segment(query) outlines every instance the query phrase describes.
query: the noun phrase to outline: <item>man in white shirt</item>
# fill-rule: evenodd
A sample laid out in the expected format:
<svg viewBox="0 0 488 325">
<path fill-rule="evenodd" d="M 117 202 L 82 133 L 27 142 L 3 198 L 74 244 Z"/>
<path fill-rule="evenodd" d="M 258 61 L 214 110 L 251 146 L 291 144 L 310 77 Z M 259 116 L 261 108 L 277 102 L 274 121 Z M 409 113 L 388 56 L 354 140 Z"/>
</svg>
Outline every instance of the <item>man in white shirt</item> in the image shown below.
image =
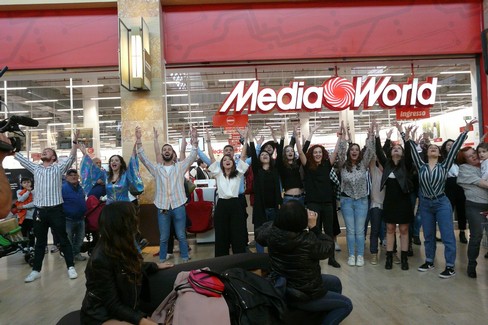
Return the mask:
<svg viewBox="0 0 488 325">
<path fill-rule="evenodd" d="M 189 260 L 188 246 L 186 238 L 186 216 L 185 205 L 187 198 L 184 187 L 184 183 L 185 179 L 184 175 L 191 164 L 195 161 L 197 154 L 198 141 L 196 129 L 192 129 L 191 140 L 192 147 L 191 154 L 183 162 L 175 162 L 174 157 L 174 151 L 171 145 L 164 144 L 161 151 L 162 161 L 155 164 L 150 161 L 145 154 L 142 145 L 142 134 L 141 130 L 138 126 L 136 129 L 136 136 L 137 154 L 142 163 L 156 180 L 156 184 L 155 199 L 154 203 L 158 209 L 158 222 L 160 234 L 160 262 L 165 262 L 167 255 L 167 249 L 170 232 L 171 220 L 175 227 L 176 236 L 179 242 L 181 258 L 184 263 Z M 157 143 L 157 133 L 155 130 L 154 136 Z M 161 161 L 159 157 L 157 159 Z"/>
<path fill-rule="evenodd" d="M 66 219 L 63 210 L 62 183 L 62 177 L 67 171 L 76 159 L 76 152 L 78 148 L 78 141 L 79 131 L 77 131 L 74 136 L 72 148 L 68 159 L 61 163 L 57 163 L 58 158 L 55 150 L 51 148 L 47 148 L 42 151 L 41 158 L 42 164 L 37 164 L 32 162 L 18 152 L 15 155 L 15 159 L 25 168 L 34 174 L 34 184 L 38 190 L 34 200 L 35 209 L 33 218 L 34 222 L 34 232 L 36 239 L 34 257 L 34 264 L 31 272 L 25 279 L 25 283 L 32 282 L 41 277 L 40 273 L 47 243 L 47 239 L 48 229 L 51 228 L 53 233 L 59 238 L 60 246 L 62 252 L 68 269 L 68 275 L 70 279 L 76 279 L 78 276 L 74 267 L 72 246 L 71 245 L 66 232 Z"/>
</svg>

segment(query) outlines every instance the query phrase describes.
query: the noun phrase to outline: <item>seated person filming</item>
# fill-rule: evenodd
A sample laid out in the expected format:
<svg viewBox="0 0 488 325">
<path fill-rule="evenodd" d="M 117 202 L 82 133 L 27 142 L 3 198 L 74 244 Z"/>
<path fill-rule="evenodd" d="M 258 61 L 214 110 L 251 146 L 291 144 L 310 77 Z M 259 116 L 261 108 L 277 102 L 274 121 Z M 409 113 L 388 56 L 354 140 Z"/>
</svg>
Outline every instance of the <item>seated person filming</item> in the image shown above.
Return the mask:
<svg viewBox="0 0 488 325">
<path fill-rule="evenodd" d="M 333 275 L 321 274 L 320 260 L 326 259 L 333 254 L 335 247 L 333 239 L 327 235 L 323 234 L 316 225 L 317 221 L 317 213 L 306 209 L 297 201 L 290 201 L 283 204 L 275 220 L 271 222 L 266 223 L 256 231 L 256 241 L 263 246 L 268 246 L 268 252 L 271 262 L 271 277 L 278 279 L 286 278 L 286 293 L 285 298 L 289 307 L 311 312 L 325 312 L 322 324 L 338 324 L 348 316 L 352 310 L 352 303 L 350 299 L 342 295 L 342 286 L 339 278 Z"/>
</svg>

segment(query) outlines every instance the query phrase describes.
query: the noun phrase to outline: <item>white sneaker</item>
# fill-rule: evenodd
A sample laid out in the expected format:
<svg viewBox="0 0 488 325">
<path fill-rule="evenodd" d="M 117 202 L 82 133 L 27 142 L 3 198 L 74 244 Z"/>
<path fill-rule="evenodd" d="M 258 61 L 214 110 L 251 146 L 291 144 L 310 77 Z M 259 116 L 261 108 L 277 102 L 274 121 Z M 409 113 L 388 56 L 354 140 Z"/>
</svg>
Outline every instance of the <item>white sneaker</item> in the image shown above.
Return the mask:
<svg viewBox="0 0 488 325">
<path fill-rule="evenodd" d="M 168 260 L 174 257 L 174 254 L 170 253 L 169 252 L 166 256 L 166 260 Z"/>
<path fill-rule="evenodd" d="M 25 282 L 28 283 L 32 282 L 41 277 L 40 272 L 34 270 L 25 278 Z"/>
<path fill-rule="evenodd" d="M 356 262 L 356 266 L 360 267 L 364 266 L 364 257 L 362 255 L 358 255 L 357 258 Z"/>
<path fill-rule="evenodd" d="M 78 275 L 74 267 L 73 266 L 68 268 L 68 275 L 70 279 L 75 279 L 79 276 Z"/>
<path fill-rule="evenodd" d="M 337 242 L 336 240 L 335 242 L 335 251 L 341 251 L 341 248 Z"/>
<path fill-rule="evenodd" d="M 350 266 L 355 266 L 356 264 L 356 259 L 354 255 L 350 255 L 348 259 L 347 264 Z"/>
</svg>

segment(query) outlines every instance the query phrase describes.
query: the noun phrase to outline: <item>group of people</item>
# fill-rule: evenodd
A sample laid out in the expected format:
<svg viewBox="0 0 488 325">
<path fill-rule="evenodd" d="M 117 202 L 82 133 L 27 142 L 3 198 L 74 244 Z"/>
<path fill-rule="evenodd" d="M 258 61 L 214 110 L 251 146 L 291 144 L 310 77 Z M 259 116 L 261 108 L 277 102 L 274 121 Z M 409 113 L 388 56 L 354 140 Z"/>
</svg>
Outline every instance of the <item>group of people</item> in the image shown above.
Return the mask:
<svg viewBox="0 0 488 325">
<path fill-rule="evenodd" d="M 408 270 L 409 249 L 416 235 L 409 230 L 415 222 L 414 211 L 418 197 L 418 212 L 424 232 L 425 262 L 417 270 L 424 272 L 434 268 L 437 224 L 445 250 L 446 268 L 439 276 L 446 279 L 455 275 L 456 244 L 452 215 L 453 207 L 459 208 L 458 218 L 466 217 L 469 223 L 468 276 L 476 278 L 476 268 L 488 202 L 488 145 L 481 143 L 476 150 L 470 147 L 461 148 L 471 127 L 477 121 L 471 121 L 455 141 L 449 140 L 440 148 L 434 144 L 428 145 L 420 153 L 417 142 L 413 141 L 415 129 L 396 124 L 404 143 L 393 143 L 389 140 L 382 146 L 379 136 L 379 126 L 374 122 L 369 130 L 365 146 L 353 143 L 348 129 L 341 122 L 335 149 L 331 154 L 321 145 L 310 145 L 313 134 L 320 126 L 313 127 L 303 146 L 299 132 L 295 128 L 291 143 L 285 146 L 285 129 L 281 130 L 279 143 L 272 128 L 273 141 L 254 143 L 253 129 L 248 125 L 241 133 L 243 146 L 238 160 L 234 155 L 235 148 L 226 144 L 221 161 L 216 160 L 212 149 L 210 132 L 206 135 L 209 157 L 199 149 L 196 129 L 191 130 L 191 152 L 186 158 L 184 148 L 180 153 L 180 161 L 171 144 L 158 145 L 158 132 L 154 129 L 155 163 L 149 160 L 144 150 L 141 129 L 136 127 L 134 148 L 128 165 L 120 155 L 111 156 L 107 173 L 88 155 L 84 146 L 78 144 L 76 131 L 70 156 L 61 163 L 57 163 L 57 154 L 52 148 L 43 150 L 40 164 L 33 163 L 19 153 L 14 156 L 24 167 L 33 173 L 35 186 L 42 189 L 33 198 L 33 225 L 36 238 L 34 267 L 25 282 L 39 278 L 47 240 L 47 231 L 50 227 L 58 236 L 70 279 L 77 278 L 73 260 L 82 258 L 75 244 L 80 237 L 80 221 L 84 212 L 73 208 L 85 195 L 103 187 L 107 205 L 100 219 L 100 241 L 87 265 L 87 292 L 83 303 L 82 316 L 87 323 L 116 318 L 141 324 L 152 324 L 151 320 L 127 306 L 139 295 L 140 288 L 126 294 L 127 301 L 113 300 L 110 291 L 103 288 L 112 281 L 109 274 L 120 274 L 122 283 L 141 285 L 142 274 L 173 266 L 167 260 L 171 223 L 175 229 L 183 263 L 190 259 L 186 238 L 185 175 L 194 161 L 199 157 L 200 178 L 216 178 L 218 198 L 214 214 L 215 238 L 215 256 L 247 252 L 248 238 L 245 187 L 252 186 L 254 197 L 252 217 L 256 236 L 256 250 L 261 253 L 267 245 L 271 260 L 272 276 L 285 278 L 289 289 L 285 295 L 290 304 L 305 310 L 327 312 L 323 324 L 337 324 L 352 311 L 352 302 L 341 294 L 342 288 L 339 278 L 321 273 L 319 261 L 326 258 L 332 267 L 340 267 L 334 256 L 334 237 L 338 234 L 337 207 L 339 201 L 345 224 L 349 266 L 363 267 L 367 218 L 371 223 L 370 246 L 372 264 L 378 264 L 378 242 L 382 222 L 386 222 L 386 269 L 391 269 L 395 258 L 397 224 L 400 232 L 401 269 Z M 129 195 L 143 192 L 144 186 L 139 171 L 139 159 L 154 178 L 156 185 L 154 203 L 158 209 L 158 223 L 160 235 L 159 264 L 143 264 L 136 236 L 138 230 L 138 217 Z M 78 147 L 84 155 L 80 167 L 81 187 L 76 169 L 71 169 Z M 252 173 L 252 184 L 244 184 L 248 168 Z M 460 221 L 461 239 L 467 226 Z M 104 305 L 103 314 L 98 310 L 100 305 Z M 31 185 L 25 183 L 24 188 L 29 191 Z M 66 184 L 60 183 L 66 174 Z"/>
</svg>

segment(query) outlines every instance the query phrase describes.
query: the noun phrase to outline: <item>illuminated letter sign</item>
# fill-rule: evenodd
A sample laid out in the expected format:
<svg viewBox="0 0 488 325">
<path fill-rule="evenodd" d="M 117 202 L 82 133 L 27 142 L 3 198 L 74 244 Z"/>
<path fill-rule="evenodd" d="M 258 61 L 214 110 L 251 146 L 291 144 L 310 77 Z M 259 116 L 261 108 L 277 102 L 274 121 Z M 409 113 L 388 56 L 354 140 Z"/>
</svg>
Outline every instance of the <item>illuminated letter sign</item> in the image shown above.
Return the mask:
<svg viewBox="0 0 488 325">
<path fill-rule="evenodd" d="M 354 77 L 352 82 L 340 77 L 334 77 L 327 80 L 319 87 L 313 86 L 307 87 L 303 81 L 292 81 L 288 87 L 284 87 L 276 91 L 271 88 L 260 88 L 258 80 L 252 81 L 247 88 L 245 81 L 239 81 L 231 92 L 218 111 L 218 114 L 226 114 L 232 110 L 237 114 L 241 114 L 246 107 L 248 110 L 248 114 L 261 113 L 267 113 L 275 109 L 284 112 L 321 110 L 323 106 L 334 111 L 341 111 L 347 109 L 357 110 L 362 106 L 366 109 L 371 107 L 377 102 L 383 109 L 399 108 L 429 108 L 434 105 L 438 79 L 430 77 L 424 82 L 419 82 L 418 78 L 411 78 L 404 84 L 396 84 L 390 83 L 391 77 L 387 76 L 378 78 L 374 77 L 368 77 L 363 81 L 363 77 Z"/>
</svg>

